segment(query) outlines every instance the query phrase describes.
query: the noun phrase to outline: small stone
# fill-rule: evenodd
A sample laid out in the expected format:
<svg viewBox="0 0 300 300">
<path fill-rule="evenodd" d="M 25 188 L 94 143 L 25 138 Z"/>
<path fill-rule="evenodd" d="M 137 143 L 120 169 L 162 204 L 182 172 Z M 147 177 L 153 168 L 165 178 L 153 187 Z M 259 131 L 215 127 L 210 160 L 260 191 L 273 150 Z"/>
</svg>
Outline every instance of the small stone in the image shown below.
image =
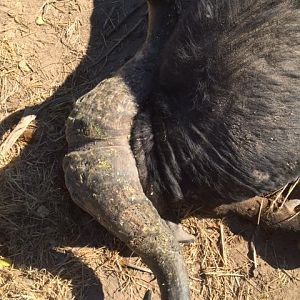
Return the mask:
<svg viewBox="0 0 300 300">
<path fill-rule="evenodd" d="M 44 25 L 45 23 L 45 22 L 42 15 L 40 15 L 36 17 L 35 22 L 37 25 Z"/>
<path fill-rule="evenodd" d="M 31 71 L 31 69 L 28 64 L 25 60 L 21 60 L 18 65 L 21 71 L 24 71 L 22 72 L 26 73 Z"/>
<path fill-rule="evenodd" d="M 45 206 L 41 205 L 37 210 L 36 213 L 39 217 L 43 218 L 47 217 L 50 213 L 49 211 Z"/>
</svg>

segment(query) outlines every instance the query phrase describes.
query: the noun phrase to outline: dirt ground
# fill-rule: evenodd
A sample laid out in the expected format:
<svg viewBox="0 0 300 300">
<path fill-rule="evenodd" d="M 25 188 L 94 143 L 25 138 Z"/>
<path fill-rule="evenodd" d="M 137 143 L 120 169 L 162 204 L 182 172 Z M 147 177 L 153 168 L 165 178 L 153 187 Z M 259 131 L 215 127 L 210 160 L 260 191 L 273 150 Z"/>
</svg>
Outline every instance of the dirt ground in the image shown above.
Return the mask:
<svg viewBox="0 0 300 300">
<path fill-rule="evenodd" d="M 158 288 L 154 276 L 138 268 L 146 268 L 134 253 L 73 204 L 65 188 L 61 163 L 66 150 L 64 124 L 74 101 L 119 67 L 134 54 L 143 41 L 146 29 L 146 4 L 140 1 L 72 0 L 6 0 L 0 2 L 0 150 L 0 233 L 0 299 L 51 299 L 55 300 L 84 299 L 141 299 L 148 288 L 153 289 L 153 299 L 159 299 Z M 283 234 L 266 232 L 245 221 L 232 217 L 221 220 L 212 219 L 203 209 L 189 214 L 182 222 L 188 231 L 196 235 L 196 242 L 181 249 L 189 270 L 192 299 L 299 299 L 300 289 L 300 254 L 296 240 Z M 24 133 L 3 152 L 5 142 L 22 117 L 26 108 L 25 115 L 37 114 L 37 118 L 31 121 Z"/>
</svg>

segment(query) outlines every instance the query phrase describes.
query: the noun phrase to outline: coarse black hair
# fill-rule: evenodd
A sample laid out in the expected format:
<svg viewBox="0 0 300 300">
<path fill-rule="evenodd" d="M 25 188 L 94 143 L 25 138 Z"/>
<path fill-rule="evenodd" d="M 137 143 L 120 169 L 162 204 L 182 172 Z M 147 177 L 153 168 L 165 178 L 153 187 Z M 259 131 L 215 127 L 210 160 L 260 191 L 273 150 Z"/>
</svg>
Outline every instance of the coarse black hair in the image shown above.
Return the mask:
<svg viewBox="0 0 300 300">
<path fill-rule="evenodd" d="M 213 201 L 239 201 L 257 195 L 274 191 L 300 175 L 300 56 L 299 51 L 300 11 L 296 1 L 263 0 L 251 1 L 229 0 L 195 0 L 181 17 L 161 56 L 162 61 L 155 86 L 146 102 L 141 104 L 133 126 L 131 143 L 145 194 L 159 207 L 161 201 L 176 202 L 188 197 Z"/>
</svg>

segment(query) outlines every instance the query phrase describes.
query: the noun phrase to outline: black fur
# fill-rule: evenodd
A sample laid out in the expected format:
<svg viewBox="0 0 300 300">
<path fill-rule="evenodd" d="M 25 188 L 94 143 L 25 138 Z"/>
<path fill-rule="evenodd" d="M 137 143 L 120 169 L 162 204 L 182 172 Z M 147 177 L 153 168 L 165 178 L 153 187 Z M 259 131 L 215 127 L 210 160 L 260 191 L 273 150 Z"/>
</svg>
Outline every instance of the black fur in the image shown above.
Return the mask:
<svg viewBox="0 0 300 300">
<path fill-rule="evenodd" d="M 189 9 L 182 17 L 162 56 L 162 61 L 156 86 L 147 101 L 141 105 L 133 126 L 131 144 L 136 160 L 142 185 L 147 196 L 159 207 L 159 202 L 178 201 L 189 197 L 226 202 L 243 200 L 252 196 L 273 191 L 300 175 L 300 56 L 299 52 L 300 16 L 298 1 L 237 1 L 198 0 L 192 2 Z"/>
</svg>

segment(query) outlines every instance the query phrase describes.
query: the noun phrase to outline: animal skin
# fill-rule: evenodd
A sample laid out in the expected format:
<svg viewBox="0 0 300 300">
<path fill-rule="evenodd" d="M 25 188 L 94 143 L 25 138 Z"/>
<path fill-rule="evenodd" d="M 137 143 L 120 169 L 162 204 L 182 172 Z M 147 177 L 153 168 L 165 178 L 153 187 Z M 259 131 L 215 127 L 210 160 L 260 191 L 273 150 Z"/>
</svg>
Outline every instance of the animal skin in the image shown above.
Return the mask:
<svg viewBox="0 0 300 300">
<path fill-rule="evenodd" d="M 172 222 L 166 222 L 162 217 L 167 217 L 169 208 L 184 201 L 191 201 L 213 207 L 220 216 L 231 211 L 250 218 L 255 218 L 261 209 L 261 222 L 274 229 L 283 229 L 300 233 L 299 201 L 286 202 L 280 210 L 271 212 L 269 203 L 259 196 L 276 190 L 300 176 L 300 80 L 299 1 L 260 0 L 254 1 L 226 0 L 197 0 L 191 1 L 153 0 L 149 3 L 149 24 L 147 38 L 141 50 L 112 77 L 105 80 L 77 101 L 66 125 L 66 133 L 69 149 L 63 163 L 66 185 L 73 200 L 139 255 L 155 274 L 164 300 L 189 300 L 188 277 L 178 241 L 189 240 Z"/>
</svg>

